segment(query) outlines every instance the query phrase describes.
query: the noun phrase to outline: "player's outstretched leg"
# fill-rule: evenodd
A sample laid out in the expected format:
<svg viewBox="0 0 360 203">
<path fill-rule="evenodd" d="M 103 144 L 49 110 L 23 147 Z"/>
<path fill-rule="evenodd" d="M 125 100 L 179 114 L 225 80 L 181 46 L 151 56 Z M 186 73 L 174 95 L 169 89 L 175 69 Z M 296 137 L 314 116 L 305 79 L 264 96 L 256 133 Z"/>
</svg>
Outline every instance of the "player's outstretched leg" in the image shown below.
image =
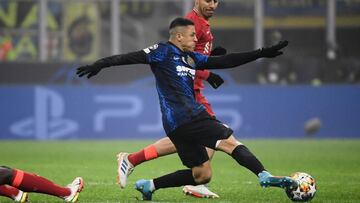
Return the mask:
<svg viewBox="0 0 360 203">
<path fill-rule="evenodd" d="M 247 147 L 236 140 L 233 135 L 227 139 L 221 141 L 219 145 L 219 149 L 229 154 L 241 165 L 245 167 L 251 171 L 258 176 L 261 187 L 278 187 L 291 189 L 297 187 L 297 182 L 289 177 L 281 176 L 274 176 L 267 172 L 262 164 L 256 157 Z"/>
<path fill-rule="evenodd" d="M 64 200 L 67 202 L 77 202 L 79 195 L 82 190 L 84 186 L 84 182 L 82 178 L 81 177 L 77 177 L 71 182 L 73 183 L 68 184 L 66 187 L 70 189 L 71 193 L 69 196 L 64 197 Z"/>
<path fill-rule="evenodd" d="M 199 185 L 195 186 L 189 185 L 187 185 L 183 187 L 183 191 L 186 195 L 190 195 L 194 197 L 201 198 L 219 198 L 219 195 L 209 190 L 209 188 L 205 185 Z"/>
<path fill-rule="evenodd" d="M 0 196 L 4 196 L 12 199 L 16 202 L 24 203 L 28 201 L 28 193 L 26 192 L 24 192 L 16 188 L 9 185 L 0 185 Z"/>
<path fill-rule="evenodd" d="M 122 152 L 117 155 L 118 169 L 117 168 L 118 177 L 117 175 L 118 182 L 119 184 L 122 189 L 126 186 L 127 178 L 132 172 L 134 170 L 134 166 L 133 165 L 128 159 L 129 154 L 127 153 Z"/>
<path fill-rule="evenodd" d="M 152 193 L 154 192 L 155 188 L 152 180 L 148 180 L 142 179 L 137 181 L 136 181 L 135 185 L 135 189 L 142 193 L 142 199 L 147 201 L 152 200 Z"/>
<path fill-rule="evenodd" d="M 264 187 L 268 187 L 272 186 L 273 187 L 277 187 L 291 189 L 295 188 L 298 186 L 297 182 L 293 179 L 289 177 L 285 176 L 275 176 L 271 175 L 268 171 L 262 171 L 262 172 L 258 174 L 260 186 Z"/>
<path fill-rule="evenodd" d="M 3 184 L 10 185 L 18 189 L 25 192 L 33 192 L 51 195 L 61 198 L 68 202 L 76 202 L 79 194 L 83 188 L 84 184 L 83 179 L 79 177 L 77 178 L 70 184 L 66 188 L 58 185 L 46 178 L 39 176 L 36 174 L 29 173 L 21 170 L 15 169 L 10 168 L 5 166 L 0 166 L 0 185 L 5 185 Z"/>
</svg>

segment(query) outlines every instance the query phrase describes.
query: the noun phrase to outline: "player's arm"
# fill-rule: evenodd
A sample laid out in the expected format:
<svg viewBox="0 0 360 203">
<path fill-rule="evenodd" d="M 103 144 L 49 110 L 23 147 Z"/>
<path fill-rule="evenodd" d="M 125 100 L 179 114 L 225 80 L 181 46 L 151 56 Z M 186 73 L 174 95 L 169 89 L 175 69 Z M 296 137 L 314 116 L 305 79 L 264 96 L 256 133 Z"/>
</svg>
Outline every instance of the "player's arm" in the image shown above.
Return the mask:
<svg viewBox="0 0 360 203">
<path fill-rule="evenodd" d="M 104 68 L 114 66 L 122 65 L 139 64 L 148 64 L 146 54 L 144 50 L 140 51 L 132 52 L 125 54 L 114 55 L 97 60 L 97 61 L 90 65 L 85 65 L 78 68 L 77 69 L 77 74 L 80 78 L 81 77 L 85 75 L 89 78 L 97 74 Z"/>
<path fill-rule="evenodd" d="M 280 41 L 279 43 L 273 46 L 259 49 L 254 51 L 241 53 L 233 53 L 221 56 L 208 57 L 207 61 L 198 66 L 197 69 L 222 69 L 231 68 L 248 63 L 260 58 L 273 58 L 282 54 L 284 53 L 280 50 L 288 45 L 288 41 Z"/>
<path fill-rule="evenodd" d="M 196 76 L 203 80 L 207 80 L 215 75 L 218 76 L 218 75 L 207 70 L 197 70 L 196 72 Z M 228 51 L 224 48 L 220 46 L 215 47 L 212 51 L 211 50 L 210 56 L 218 56 L 225 55 L 227 52 Z"/>
<path fill-rule="evenodd" d="M 224 83 L 224 81 L 221 77 L 221 76 L 215 73 L 211 72 L 207 70 L 197 70 L 196 73 L 196 77 L 200 78 L 201 80 L 205 80 L 215 89 L 216 89 Z M 226 49 L 220 46 L 216 46 L 211 52 L 210 56 L 216 56 L 225 55 L 227 51 Z"/>
</svg>

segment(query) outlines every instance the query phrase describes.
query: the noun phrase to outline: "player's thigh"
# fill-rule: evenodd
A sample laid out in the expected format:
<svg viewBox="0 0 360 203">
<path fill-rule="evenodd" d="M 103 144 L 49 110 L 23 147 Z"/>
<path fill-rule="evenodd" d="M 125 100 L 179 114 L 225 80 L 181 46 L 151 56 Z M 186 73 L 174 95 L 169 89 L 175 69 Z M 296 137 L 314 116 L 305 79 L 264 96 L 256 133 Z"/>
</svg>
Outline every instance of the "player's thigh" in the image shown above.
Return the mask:
<svg viewBox="0 0 360 203">
<path fill-rule="evenodd" d="M 183 164 L 189 168 L 192 168 L 196 166 L 199 166 L 205 162 L 209 160 L 209 158 L 205 147 L 193 141 L 184 139 L 180 137 L 169 136 L 169 137 L 174 144 L 177 150 L 178 155 L 180 158 Z"/>
<path fill-rule="evenodd" d="M 199 125 L 198 134 L 199 143 L 200 143 L 205 146 L 212 149 L 216 149 L 218 142 L 222 140 L 227 139 L 232 135 L 233 131 L 232 129 L 224 125 L 219 121 L 215 119 L 211 118 L 201 122 L 201 125 Z"/>
<path fill-rule="evenodd" d="M 157 150 L 158 156 L 164 156 L 166 155 L 175 153 L 176 151 L 175 145 L 172 142 L 168 137 L 165 137 L 157 141 L 153 144 Z"/>
<path fill-rule="evenodd" d="M 226 139 L 220 140 L 217 146 L 217 149 L 225 152 L 229 154 L 231 154 L 234 149 L 238 146 L 238 145 L 243 144 L 236 140 L 236 139 L 232 134 L 230 137 Z"/>
</svg>

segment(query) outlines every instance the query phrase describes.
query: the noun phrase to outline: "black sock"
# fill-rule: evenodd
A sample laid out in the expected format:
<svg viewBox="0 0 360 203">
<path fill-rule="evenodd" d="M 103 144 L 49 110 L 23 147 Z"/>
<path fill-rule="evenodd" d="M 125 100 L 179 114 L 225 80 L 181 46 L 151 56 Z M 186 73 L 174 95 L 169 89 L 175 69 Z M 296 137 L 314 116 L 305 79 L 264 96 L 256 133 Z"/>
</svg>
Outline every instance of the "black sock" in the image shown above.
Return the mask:
<svg viewBox="0 0 360 203">
<path fill-rule="evenodd" d="M 233 151 L 231 154 L 232 157 L 241 165 L 245 167 L 251 171 L 257 176 L 258 174 L 264 170 L 265 170 L 263 165 L 261 163 L 255 156 L 255 155 L 251 153 L 247 147 L 243 145 L 238 145 Z"/>
<path fill-rule="evenodd" d="M 193 177 L 192 172 L 190 169 L 185 169 L 187 170 L 179 170 L 173 173 L 168 174 L 154 179 L 153 180 L 154 185 L 156 189 L 172 187 L 176 187 L 186 185 L 197 185 Z"/>
</svg>

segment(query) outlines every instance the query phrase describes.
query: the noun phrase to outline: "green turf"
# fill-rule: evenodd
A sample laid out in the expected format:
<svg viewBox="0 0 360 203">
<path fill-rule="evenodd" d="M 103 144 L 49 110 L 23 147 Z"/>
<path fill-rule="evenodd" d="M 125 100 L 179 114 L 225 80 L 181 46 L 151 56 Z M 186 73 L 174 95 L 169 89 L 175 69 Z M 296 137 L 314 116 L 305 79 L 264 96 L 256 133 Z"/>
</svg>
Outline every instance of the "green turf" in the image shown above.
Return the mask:
<svg viewBox="0 0 360 203">
<path fill-rule="evenodd" d="M 117 165 L 115 155 L 118 151 L 125 151 L 132 152 L 152 142 L 150 141 L 77 141 L 55 142 L 9 141 L 1 141 L 0 142 L 0 164 L 9 166 L 33 172 L 46 177 L 62 185 L 67 185 L 75 176 L 82 176 L 86 183 L 84 191 L 81 193 L 79 202 L 137 202 L 135 198 L 141 196 L 133 187 L 135 180 L 142 178 L 153 178 L 175 170 L 184 168 L 176 155 L 161 158 L 138 166 L 128 180 L 128 186 L 121 192 L 116 182 L 116 169 Z M 318 191 L 312 202 L 360 202 L 360 140 L 245 140 L 244 142 L 258 157 L 264 164 L 266 168 L 274 174 L 284 175 L 299 171 L 307 172 L 315 177 L 318 187 Z M 238 166 L 232 158 L 219 152 L 215 156 L 212 164 L 213 178 L 210 185 L 210 189 L 219 194 L 221 198 L 216 200 L 204 200 L 184 196 L 180 188 L 165 189 L 157 191 L 153 196 L 153 200 L 159 202 L 290 202 L 282 189 L 276 188 L 268 188 L 264 189 L 259 186 L 256 177 L 242 167 Z M 32 193 L 30 197 L 32 202 L 63 202 L 54 197 Z M 0 202 L 12 202 L 5 198 L 0 197 Z"/>
</svg>

